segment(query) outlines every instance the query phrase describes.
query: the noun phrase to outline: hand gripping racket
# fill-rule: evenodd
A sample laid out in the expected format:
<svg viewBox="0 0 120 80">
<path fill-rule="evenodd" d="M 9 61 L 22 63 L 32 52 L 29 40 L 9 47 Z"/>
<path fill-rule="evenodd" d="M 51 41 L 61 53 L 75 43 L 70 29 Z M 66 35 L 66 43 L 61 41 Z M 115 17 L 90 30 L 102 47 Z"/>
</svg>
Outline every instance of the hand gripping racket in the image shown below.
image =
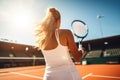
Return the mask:
<svg viewBox="0 0 120 80">
<path fill-rule="evenodd" d="M 84 38 L 88 35 L 88 28 L 85 22 L 84 22 L 80 20 L 74 20 L 71 25 L 74 35 L 78 38 L 79 38 L 79 49 L 82 49 L 82 42 Z M 81 39 L 80 40 L 80 38 L 81 38 Z"/>
</svg>

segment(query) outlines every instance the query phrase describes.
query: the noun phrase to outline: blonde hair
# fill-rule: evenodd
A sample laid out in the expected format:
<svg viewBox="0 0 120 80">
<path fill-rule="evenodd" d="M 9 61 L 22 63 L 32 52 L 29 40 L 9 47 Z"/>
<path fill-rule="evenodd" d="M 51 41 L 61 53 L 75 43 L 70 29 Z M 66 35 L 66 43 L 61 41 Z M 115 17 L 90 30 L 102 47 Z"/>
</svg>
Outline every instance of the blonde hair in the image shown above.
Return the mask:
<svg viewBox="0 0 120 80">
<path fill-rule="evenodd" d="M 48 8 L 47 13 L 45 17 L 37 26 L 35 31 L 36 41 L 36 46 L 40 49 L 44 49 L 47 45 L 49 42 L 50 40 L 51 42 L 51 38 L 54 34 L 56 29 L 57 28 L 61 25 L 57 25 L 57 21 L 60 20 L 61 17 L 59 11 L 54 8 Z"/>
</svg>

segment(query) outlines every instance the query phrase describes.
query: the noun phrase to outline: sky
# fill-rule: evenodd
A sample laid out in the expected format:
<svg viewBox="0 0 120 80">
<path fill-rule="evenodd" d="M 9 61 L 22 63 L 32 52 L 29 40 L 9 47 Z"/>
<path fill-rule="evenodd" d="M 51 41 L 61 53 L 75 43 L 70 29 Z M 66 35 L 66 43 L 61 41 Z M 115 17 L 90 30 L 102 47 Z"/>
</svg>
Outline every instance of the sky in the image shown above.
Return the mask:
<svg viewBox="0 0 120 80">
<path fill-rule="evenodd" d="M 7 39 L 11 42 L 14 42 L 23 44 L 34 45 L 35 43 L 35 38 L 33 34 L 37 23 L 39 23 L 44 17 L 46 13 L 47 8 L 52 7 L 54 7 L 58 9 L 61 14 L 61 29 L 70 29 L 71 31 L 71 24 L 73 20 L 80 20 L 84 21 L 87 25 L 89 29 L 89 32 L 87 36 L 84 40 L 91 40 L 106 37 L 120 35 L 120 0 L 0 0 L 0 40 L 4 40 Z M 79 39 L 74 36 L 76 43 Z M 102 16 L 101 18 L 97 18 L 97 16 Z"/>
</svg>

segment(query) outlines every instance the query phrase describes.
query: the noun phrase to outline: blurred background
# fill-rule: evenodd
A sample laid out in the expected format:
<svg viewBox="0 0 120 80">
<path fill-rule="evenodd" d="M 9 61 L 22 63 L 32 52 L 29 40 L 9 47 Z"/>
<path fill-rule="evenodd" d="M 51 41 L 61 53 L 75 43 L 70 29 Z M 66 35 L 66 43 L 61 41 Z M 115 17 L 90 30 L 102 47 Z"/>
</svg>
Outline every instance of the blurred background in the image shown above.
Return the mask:
<svg viewBox="0 0 120 80">
<path fill-rule="evenodd" d="M 48 0 L 0 0 L 0 66 L 1 68 L 8 67 L 25 66 L 36 65 L 41 65 L 45 64 L 43 55 L 42 55 L 41 51 L 36 49 L 35 47 L 35 43 L 33 33 L 34 33 L 34 29 L 39 22 L 43 19 L 46 13 L 47 8 L 50 7 L 54 7 L 58 9 L 60 11 L 62 19 L 61 29 L 70 29 L 71 31 L 71 24 L 73 20 L 81 20 L 85 22 L 88 26 L 89 30 L 88 36 L 84 39 L 82 44 L 87 54 L 85 55 L 81 61 L 81 63 L 90 64 L 97 64 L 114 63 L 116 64 L 120 63 L 120 11 L 120 0 L 52 0 L 54 1 Z M 78 45 L 78 39 L 74 36 L 76 44 Z"/>
</svg>

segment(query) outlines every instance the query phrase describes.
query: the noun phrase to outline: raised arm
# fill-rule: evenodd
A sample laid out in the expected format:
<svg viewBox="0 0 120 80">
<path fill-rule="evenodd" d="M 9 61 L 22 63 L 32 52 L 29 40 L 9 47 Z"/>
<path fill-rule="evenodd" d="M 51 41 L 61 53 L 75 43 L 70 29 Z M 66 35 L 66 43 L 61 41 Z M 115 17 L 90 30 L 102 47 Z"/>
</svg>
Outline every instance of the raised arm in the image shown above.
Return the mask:
<svg viewBox="0 0 120 80">
<path fill-rule="evenodd" d="M 82 52 L 80 50 L 79 52 L 76 44 L 74 40 L 74 38 L 71 31 L 69 30 L 66 31 L 67 37 L 67 43 L 70 50 L 70 51 L 77 62 L 79 62 L 81 60 L 82 56 Z"/>
</svg>

